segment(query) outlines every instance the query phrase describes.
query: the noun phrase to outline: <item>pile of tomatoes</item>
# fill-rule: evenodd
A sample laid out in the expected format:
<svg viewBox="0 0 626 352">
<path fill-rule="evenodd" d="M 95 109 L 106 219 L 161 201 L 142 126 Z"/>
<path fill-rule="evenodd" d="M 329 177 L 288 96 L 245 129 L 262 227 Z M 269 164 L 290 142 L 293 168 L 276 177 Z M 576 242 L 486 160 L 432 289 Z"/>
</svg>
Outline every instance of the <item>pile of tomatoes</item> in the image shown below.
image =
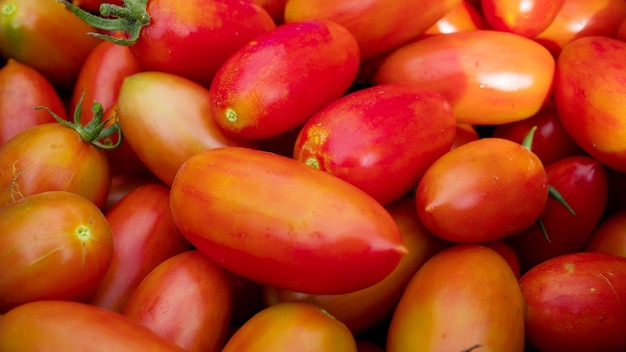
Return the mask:
<svg viewBox="0 0 626 352">
<path fill-rule="evenodd" d="M 402 1 L 244 0 L 0 0 L 0 352 L 10 351 L 430 351 L 625 351 L 626 345 L 626 0 L 406 0 Z"/>
</svg>

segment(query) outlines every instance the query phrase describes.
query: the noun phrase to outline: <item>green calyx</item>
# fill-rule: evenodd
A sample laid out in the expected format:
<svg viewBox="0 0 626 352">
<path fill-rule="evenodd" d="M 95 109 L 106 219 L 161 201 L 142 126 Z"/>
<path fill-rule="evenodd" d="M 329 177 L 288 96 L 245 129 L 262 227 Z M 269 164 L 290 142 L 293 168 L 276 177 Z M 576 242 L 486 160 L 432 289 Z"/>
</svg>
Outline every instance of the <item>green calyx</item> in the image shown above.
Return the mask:
<svg viewBox="0 0 626 352">
<path fill-rule="evenodd" d="M 150 17 L 147 12 L 147 4 L 148 0 L 124 0 L 124 6 L 105 3 L 100 6 L 100 13 L 102 17 L 98 16 L 86 11 L 66 0 L 57 0 L 84 22 L 95 28 L 106 31 L 120 31 L 126 33 L 126 38 L 118 38 L 113 36 L 92 32 L 88 34 L 113 43 L 118 45 L 129 46 L 133 45 L 139 37 L 140 32 L 142 28 L 150 24 Z"/>
<path fill-rule="evenodd" d="M 73 118 L 75 122 L 70 122 L 65 120 L 45 106 L 38 106 L 34 109 L 43 109 L 47 111 L 54 117 L 56 121 L 63 125 L 76 131 L 84 142 L 90 143 L 104 150 L 112 150 L 117 148 L 121 145 L 123 137 L 121 128 L 116 115 L 102 122 L 104 113 L 102 105 L 98 102 L 94 102 L 92 106 L 93 117 L 91 121 L 84 126 L 81 124 L 82 104 L 85 93 L 83 92 L 75 109 Z M 117 133 L 119 138 L 115 144 L 105 143 L 100 141 Z M 107 127 L 106 126 L 110 119 L 114 119 L 113 124 Z"/>
</svg>

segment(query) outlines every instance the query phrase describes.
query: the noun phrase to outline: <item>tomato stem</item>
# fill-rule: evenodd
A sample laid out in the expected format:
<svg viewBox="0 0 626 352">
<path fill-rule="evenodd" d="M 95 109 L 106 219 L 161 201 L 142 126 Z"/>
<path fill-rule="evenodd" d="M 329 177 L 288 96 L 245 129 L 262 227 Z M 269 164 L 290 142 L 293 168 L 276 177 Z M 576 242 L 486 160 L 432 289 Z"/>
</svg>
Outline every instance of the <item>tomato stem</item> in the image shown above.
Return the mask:
<svg viewBox="0 0 626 352">
<path fill-rule="evenodd" d="M 558 190 L 554 187 L 552 185 L 548 185 L 549 195 L 553 197 L 555 199 L 563 206 L 574 216 L 576 216 L 575 212 L 571 207 L 565 200 Z"/>
<path fill-rule="evenodd" d="M 540 218 L 537 219 L 537 224 L 540 228 L 543 234 L 546 241 L 550 243 L 551 241 L 551 239 L 549 237 L 546 229 L 542 219 Z"/>
<path fill-rule="evenodd" d="M 522 146 L 529 150 L 531 150 L 533 142 L 535 132 L 538 128 L 535 124 L 526 135 L 523 140 L 521 144 L 522 144 Z"/>
</svg>

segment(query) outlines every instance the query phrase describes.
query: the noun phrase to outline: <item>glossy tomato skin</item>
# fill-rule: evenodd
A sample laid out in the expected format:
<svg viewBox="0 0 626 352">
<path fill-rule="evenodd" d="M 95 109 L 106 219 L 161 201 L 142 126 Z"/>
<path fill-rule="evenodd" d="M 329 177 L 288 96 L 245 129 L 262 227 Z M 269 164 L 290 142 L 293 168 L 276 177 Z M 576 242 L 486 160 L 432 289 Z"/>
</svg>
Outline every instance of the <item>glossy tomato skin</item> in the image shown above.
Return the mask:
<svg viewBox="0 0 626 352">
<path fill-rule="evenodd" d="M 562 7 L 565 0 L 481 0 L 481 9 L 486 21 L 492 29 L 510 32 L 531 38 L 541 33 L 552 23 Z"/>
<path fill-rule="evenodd" d="M 535 224 L 524 230 L 505 239 L 517 252 L 522 270 L 526 271 L 538 264 L 550 258 L 563 254 L 581 251 L 602 217 L 607 200 L 608 190 L 608 181 L 604 166 L 591 157 L 581 155 L 565 158 L 545 166 L 549 184 L 555 188 L 574 211 L 576 215 L 572 214 L 553 197 L 550 196 L 540 217 L 550 240 L 548 241 L 539 226 Z"/>
<path fill-rule="evenodd" d="M 0 226 L 2 233 L 0 240 L 0 271 L 4 274 L 0 275 L 0 314 L 25 302 L 47 299 L 81 300 L 93 290 L 104 275 L 112 258 L 113 246 L 111 229 L 104 216 L 96 206 L 88 200 L 73 193 L 60 191 L 49 191 L 29 196 L 0 209 Z"/>
<path fill-rule="evenodd" d="M 553 57 L 544 47 L 530 39 L 516 34 L 491 30 L 475 30 L 433 36 L 407 44 L 391 53 L 384 58 L 373 78 L 375 83 L 410 82 L 421 84 L 442 94 L 450 101 L 458 121 L 478 125 L 496 125 L 525 119 L 537 113 L 545 104 L 551 93 L 555 62 Z"/>
<path fill-rule="evenodd" d="M 296 22 L 315 19 L 323 19 L 333 21 L 346 27 L 354 34 L 359 44 L 361 60 L 367 61 L 391 51 L 412 40 L 459 4 L 461 0 L 450 0 L 438 1 L 422 0 L 392 1 L 388 0 L 380 1 L 335 1 L 331 2 L 322 0 L 288 0 L 285 9 L 285 22 Z M 415 16 L 415 12 L 406 9 L 420 9 L 419 16 Z"/>
<path fill-rule="evenodd" d="M 170 211 L 169 194 L 169 188 L 158 183 L 144 185 L 134 189 L 116 203 L 105 215 L 110 225 L 115 246 L 110 264 L 106 273 L 97 286 L 83 302 L 119 312 L 127 300 L 146 275 L 159 264 L 166 259 L 190 249 L 190 244 L 180 233 L 173 222 Z"/>
<path fill-rule="evenodd" d="M 416 272 L 406 288 L 391 320 L 387 337 L 386 351 L 391 352 L 418 351 L 469 351 L 473 350 L 508 351 L 516 351 L 520 352 L 524 350 L 524 309 L 522 295 L 516 278 L 508 263 L 493 249 L 476 244 L 459 244 L 443 250 L 431 258 Z"/>
<path fill-rule="evenodd" d="M 486 242 L 504 238 L 525 229 L 536 221 L 543 210 L 548 198 L 548 178 L 543 165 L 537 156 L 518 143 L 498 138 L 482 138 L 456 148 L 445 154 L 432 164 L 419 182 L 416 192 L 416 204 L 419 216 L 426 227 L 437 236 L 452 242 Z"/>
<path fill-rule="evenodd" d="M 314 351 L 356 352 L 356 342 L 350 331 L 344 324 L 314 305 L 304 302 L 284 302 L 266 308 L 254 316 L 240 327 L 230 338 L 222 351 L 227 352 L 260 352 L 283 351 L 291 350 L 296 346 Z"/>
<path fill-rule="evenodd" d="M 66 110 L 58 93 L 47 78 L 33 68 L 14 59 L 9 59 L 0 69 L 0 146 L 17 134 L 31 127 L 41 124 L 55 122 L 54 118 L 46 111 L 33 109 L 37 106 L 46 106 L 63 118 L 67 118 Z"/>
<path fill-rule="evenodd" d="M 175 223 L 191 244 L 228 270 L 260 283 L 301 292 L 329 294 L 345 293 L 364 288 L 381 280 L 393 270 L 406 252 L 397 225 L 386 209 L 363 191 L 325 172 L 311 168 L 293 159 L 262 151 L 237 147 L 223 147 L 197 154 L 182 165 L 171 187 L 171 207 Z"/>
<path fill-rule="evenodd" d="M 626 258 L 604 253 L 589 253 L 579 252 L 555 257 L 540 264 L 524 274 L 520 280 L 520 287 L 526 303 L 525 323 L 527 343 L 545 352 L 558 351 L 623 351 L 626 347 L 624 336 L 626 330 Z"/>
<path fill-rule="evenodd" d="M 192 81 L 179 76 L 162 72 L 140 72 L 125 78 L 120 89 L 117 104 L 118 119 L 123 130 L 125 140 L 147 168 L 157 176 L 166 185 L 170 185 L 178 169 L 187 159 L 195 154 L 208 149 L 231 145 L 256 148 L 256 143 L 249 141 L 243 141 L 227 135 L 210 116 L 210 95 L 208 89 Z"/>
<path fill-rule="evenodd" d="M 210 90 L 211 114 L 218 124 L 228 133 L 239 138 L 256 140 L 273 137 L 299 126 L 320 109 L 343 95 L 350 87 L 356 76 L 359 64 L 359 49 L 355 38 L 345 27 L 330 21 L 313 20 L 302 22 L 284 24 L 269 32 L 258 36 L 228 58 L 217 73 Z"/>
<path fill-rule="evenodd" d="M 320 307 L 345 324 L 355 336 L 363 333 L 381 323 L 391 316 L 407 284 L 416 271 L 432 256 L 449 245 L 449 244 L 430 233 L 420 222 L 416 212 L 413 198 L 403 197 L 386 207 L 398 225 L 404 243 L 409 253 L 404 256 L 392 273 L 378 283 L 364 289 L 340 295 L 318 295 L 302 293 L 265 286 L 263 294 L 266 305 L 295 300 L 309 302 Z"/>
<path fill-rule="evenodd" d="M 165 260 L 153 269 L 139 284 L 122 309 L 121 313 L 149 328 L 160 336 L 174 342 L 188 352 L 220 352 L 226 339 L 232 305 L 232 293 L 226 272 L 218 265 L 196 250 L 182 252 Z"/>
<path fill-rule="evenodd" d="M 91 201 L 100 208 L 104 205 L 110 188 L 110 171 L 105 151 L 90 143 L 84 142 L 76 131 L 56 122 L 34 126 L 18 134 L 5 143 L 0 149 L 0 170 L 5 171 L 0 174 L 0 206 L 4 206 L 29 195 L 45 191 L 59 190 L 77 193 Z"/>
<path fill-rule="evenodd" d="M 599 252 L 612 254 L 626 257 L 626 210 L 621 210 L 602 219 L 592 233 L 587 243 L 585 244 L 584 251 L 591 252 Z"/>
<path fill-rule="evenodd" d="M 185 351 L 173 343 L 161 338 L 136 322 L 117 313 L 82 303 L 76 302 L 53 300 L 47 300 L 23 304 L 11 310 L 0 318 L 0 351 L 34 351 L 38 350 L 59 351 L 88 351 L 101 352 L 110 351 L 129 352 L 134 351 L 177 352 Z"/>
<path fill-rule="evenodd" d="M 7 59 L 12 58 L 36 69 L 42 74 L 58 89 L 64 91 L 71 91 L 79 72 L 81 66 L 91 51 L 101 40 L 86 34 L 95 30 L 68 11 L 63 4 L 55 1 L 23 0 L 1 0 L 0 5 L 0 55 Z"/>
<path fill-rule="evenodd" d="M 420 177 L 433 162 L 451 148 L 456 132 L 456 121 L 449 103 L 442 95 L 420 85 L 405 83 L 388 83 L 356 91 L 341 98 L 330 104 L 311 117 L 300 130 L 294 149 L 294 158 L 312 167 L 325 171 L 358 187 L 384 205 L 398 199 L 417 186 Z M 359 126 L 356 134 L 354 126 Z"/>
<path fill-rule="evenodd" d="M 488 29 L 488 26 L 480 10 L 468 0 L 462 0 L 461 2 L 448 12 L 430 27 L 419 35 L 417 39 L 422 39 L 433 35 L 475 30 L 482 29 Z"/>
<path fill-rule="evenodd" d="M 595 36 L 576 39 L 565 47 L 558 58 L 555 77 L 554 99 L 562 124 L 577 144 L 589 154 L 607 166 L 622 172 L 626 172 L 626 119 L 623 113 L 626 108 L 626 72 L 623 65 L 623 59 L 626 54 L 626 43 L 612 38 Z"/>
</svg>

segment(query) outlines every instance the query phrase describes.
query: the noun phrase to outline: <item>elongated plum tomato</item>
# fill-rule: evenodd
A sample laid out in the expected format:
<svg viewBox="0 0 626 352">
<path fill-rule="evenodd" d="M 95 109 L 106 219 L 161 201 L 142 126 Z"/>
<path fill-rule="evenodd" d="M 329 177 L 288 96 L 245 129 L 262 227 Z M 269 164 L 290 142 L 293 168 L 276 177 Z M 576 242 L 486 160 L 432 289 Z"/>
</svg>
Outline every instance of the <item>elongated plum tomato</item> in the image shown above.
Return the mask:
<svg viewBox="0 0 626 352">
<path fill-rule="evenodd" d="M 551 94 L 555 63 L 554 59 L 548 50 L 531 39 L 511 33 L 488 30 L 476 30 L 433 36 L 407 44 L 387 55 L 381 63 L 373 79 L 376 84 L 395 82 L 411 82 L 421 84 L 442 94 L 450 101 L 458 121 L 475 125 L 496 125 L 525 119 L 537 113 L 546 102 Z"/>
<path fill-rule="evenodd" d="M 360 188 L 384 205 L 398 199 L 415 187 L 428 166 L 451 148 L 456 132 L 456 121 L 449 103 L 442 95 L 420 85 L 405 83 L 391 83 L 360 90 L 343 97 L 330 104 L 309 119 L 301 129 L 294 150 L 294 158 L 308 165 L 327 172 Z M 358 133 L 354 132 L 358 125 Z"/>
<path fill-rule="evenodd" d="M 113 247 L 112 231 L 104 216 L 96 206 L 86 199 L 73 193 L 61 191 L 48 191 L 29 196 L 0 209 L 0 227 L 2 231 L 0 238 L 0 296 L 0 313 L 26 302 L 48 299 L 81 300 L 91 292 L 105 274 L 112 257 Z"/>
<path fill-rule="evenodd" d="M 179 229 L 194 246 L 228 270 L 260 283 L 306 293 L 330 294 L 351 292 L 375 284 L 391 273 L 407 250 L 402 241 L 398 226 L 386 209 L 363 191 L 340 179 L 290 158 L 258 150 L 236 147 L 223 147 L 200 153 L 192 157 L 182 165 L 171 187 L 171 207 L 174 220 Z"/>
<path fill-rule="evenodd" d="M 220 126 L 229 134 L 244 139 L 263 139 L 275 136 L 299 126 L 320 109 L 343 95 L 353 83 L 359 67 L 359 49 L 355 38 L 345 27 L 330 21 L 314 20 L 281 25 L 272 31 L 259 35 L 231 56 L 220 69 L 216 75 L 210 90 L 211 114 Z"/>
<path fill-rule="evenodd" d="M 490 27 L 496 30 L 510 32 L 526 37 L 532 38 L 545 30 L 553 21 L 559 12 L 565 0 L 481 0 L 481 9 L 486 21 Z"/>
<path fill-rule="evenodd" d="M 548 196 L 548 178 L 543 165 L 537 156 L 520 144 L 504 139 L 491 137 L 469 142 L 445 154 L 432 164 L 419 182 L 416 192 L 416 204 L 419 216 L 426 227 L 436 235 L 452 242 L 486 242 L 503 238 L 523 230 L 533 224 L 544 209 Z"/>
</svg>

